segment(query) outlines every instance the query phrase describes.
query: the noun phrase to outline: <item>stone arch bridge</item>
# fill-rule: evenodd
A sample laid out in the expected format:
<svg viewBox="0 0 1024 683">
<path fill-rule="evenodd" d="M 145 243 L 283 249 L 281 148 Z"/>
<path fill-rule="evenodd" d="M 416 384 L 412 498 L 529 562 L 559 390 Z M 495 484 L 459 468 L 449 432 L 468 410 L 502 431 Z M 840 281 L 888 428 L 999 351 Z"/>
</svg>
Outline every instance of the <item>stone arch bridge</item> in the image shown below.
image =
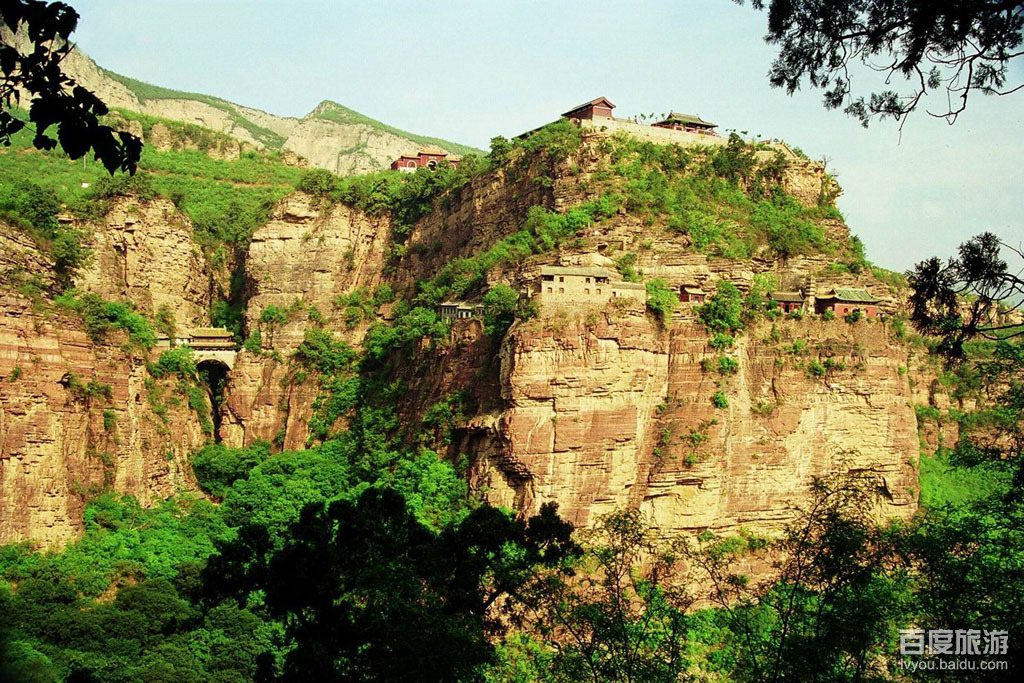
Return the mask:
<svg viewBox="0 0 1024 683">
<path fill-rule="evenodd" d="M 173 340 L 167 337 L 159 337 L 155 348 L 164 349 L 176 346 L 187 345 L 193 349 L 197 365 L 206 362 L 220 362 L 229 369 L 233 368 L 236 355 L 236 346 L 231 332 L 223 328 L 197 328 L 192 330 L 188 336 L 176 337 Z"/>
</svg>

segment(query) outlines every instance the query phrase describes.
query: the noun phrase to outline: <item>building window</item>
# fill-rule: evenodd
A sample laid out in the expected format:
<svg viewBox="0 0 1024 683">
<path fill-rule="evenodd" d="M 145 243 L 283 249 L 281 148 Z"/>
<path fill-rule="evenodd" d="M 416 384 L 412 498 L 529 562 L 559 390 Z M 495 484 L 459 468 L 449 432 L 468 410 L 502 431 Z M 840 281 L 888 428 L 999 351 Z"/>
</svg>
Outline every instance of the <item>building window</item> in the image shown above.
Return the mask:
<svg viewBox="0 0 1024 683">
<path fill-rule="evenodd" d="M 602 294 L 602 290 L 600 288 L 596 289 L 596 291 L 597 296 Z"/>
<path fill-rule="evenodd" d="M 586 284 L 590 284 L 591 280 L 590 277 L 586 277 L 585 280 Z"/>
<path fill-rule="evenodd" d="M 547 290 L 548 293 L 552 293 L 553 292 L 553 288 L 552 287 L 548 287 Z"/>
<path fill-rule="evenodd" d="M 564 293 L 564 288 L 559 287 L 559 293 L 562 294 Z"/>
<path fill-rule="evenodd" d="M 587 296 L 588 295 L 590 294 L 590 290 L 589 288 L 585 288 L 584 292 Z"/>
<path fill-rule="evenodd" d="M 560 276 L 559 278 L 559 282 L 563 282 L 565 281 L 564 276 Z"/>
</svg>

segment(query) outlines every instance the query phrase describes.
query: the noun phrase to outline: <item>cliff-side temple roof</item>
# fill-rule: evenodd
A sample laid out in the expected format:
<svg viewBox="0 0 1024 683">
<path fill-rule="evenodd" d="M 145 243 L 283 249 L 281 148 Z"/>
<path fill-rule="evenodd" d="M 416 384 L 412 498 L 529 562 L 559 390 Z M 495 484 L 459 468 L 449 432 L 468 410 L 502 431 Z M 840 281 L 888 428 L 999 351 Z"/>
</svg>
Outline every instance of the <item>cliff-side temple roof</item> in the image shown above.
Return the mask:
<svg viewBox="0 0 1024 683">
<path fill-rule="evenodd" d="M 573 267 L 551 266 L 541 266 L 541 275 L 562 275 L 598 277 L 610 278 L 609 272 L 603 268 L 593 267 Z"/>
<path fill-rule="evenodd" d="M 717 124 L 705 121 L 697 115 L 685 114 L 672 111 L 667 118 L 658 123 L 675 123 L 700 127 L 712 128 L 717 127 Z"/>
<path fill-rule="evenodd" d="M 769 297 L 774 301 L 778 302 L 795 303 L 800 303 L 804 301 L 803 295 L 798 291 L 774 291 L 769 293 Z"/>
<path fill-rule="evenodd" d="M 703 295 L 705 294 L 704 290 L 695 284 L 681 284 L 681 290 L 685 293 L 689 295 Z"/>
<path fill-rule="evenodd" d="M 614 109 L 616 105 L 614 105 L 611 101 L 604 97 L 600 97 L 593 100 L 586 102 L 574 107 L 562 114 L 563 117 L 570 117 L 570 115 L 577 112 L 582 109 L 592 106 L 603 105 L 610 109 Z"/>
<path fill-rule="evenodd" d="M 445 151 L 436 147 L 423 147 L 419 149 L 418 154 L 423 155 L 446 156 L 449 154 Z"/>
<path fill-rule="evenodd" d="M 231 332 L 223 328 L 196 328 L 191 331 L 191 337 L 196 338 L 229 338 L 233 336 Z"/>
<path fill-rule="evenodd" d="M 880 300 L 871 295 L 866 289 L 848 288 L 834 288 L 831 293 L 826 295 L 817 297 L 818 299 L 825 300 L 833 299 L 837 301 L 849 303 L 876 303 Z"/>
</svg>

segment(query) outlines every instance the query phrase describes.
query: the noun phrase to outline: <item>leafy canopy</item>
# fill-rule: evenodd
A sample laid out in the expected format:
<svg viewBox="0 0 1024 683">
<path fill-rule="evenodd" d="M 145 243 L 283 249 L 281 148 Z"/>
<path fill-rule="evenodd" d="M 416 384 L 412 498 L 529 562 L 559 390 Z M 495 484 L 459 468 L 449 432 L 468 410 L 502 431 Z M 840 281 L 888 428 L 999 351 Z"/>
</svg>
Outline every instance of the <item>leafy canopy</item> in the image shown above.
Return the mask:
<svg viewBox="0 0 1024 683">
<path fill-rule="evenodd" d="M 824 90 L 824 104 L 828 109 L 840 108 L 866 125 L 874 117 L 904 120 L 930 94 L 937 95 L 938 106 L 927 110 L 930 115 L 952 122 L 965 110 L 971 93 L 1005 95 L 1022 88 L 1007 83 L 1013 61 L 1024 53 L 1024 3 L 1014 0 L 750 0 L 755 9 L 768 6 L 768 32 L 765 41 L 780 48 L 768 74 L 771 84 L 794 94 L 805 79 L 814 87 Z M 868 69 L 878 72 L 883 80 L 882 89 L 867 96 L 854 94 L 853 78 Z"/>
<path fill-rule="evenodd" d="M 66 3 L 35 0 L 4 0 L 0 5 L 0 17 L 6 38 L 0 44 L 0 144 L 9 147 L 12 135 L 26 127 L 26 122 L 12 113 L 12 109 L 20 104 L 22 88 L 34 96 L 29 106 L 29 120 L 35 127 L 33 145 L 40 150 L 53 150 L 59 143 L 71 159 L 78 159 L 92 151 L 111 175 L 119 170 L 134 173 L 141 154 L 142 142 L 131 134 L 100 123 L 99 118 L 109 113 L 106 105 L 94 94 L 62 73 L 61 62 L 74 47 L 69 38 L 77 25 L 79 14 Z M 47 132 L 56 125 L 56 138 Z"/>
</svg>

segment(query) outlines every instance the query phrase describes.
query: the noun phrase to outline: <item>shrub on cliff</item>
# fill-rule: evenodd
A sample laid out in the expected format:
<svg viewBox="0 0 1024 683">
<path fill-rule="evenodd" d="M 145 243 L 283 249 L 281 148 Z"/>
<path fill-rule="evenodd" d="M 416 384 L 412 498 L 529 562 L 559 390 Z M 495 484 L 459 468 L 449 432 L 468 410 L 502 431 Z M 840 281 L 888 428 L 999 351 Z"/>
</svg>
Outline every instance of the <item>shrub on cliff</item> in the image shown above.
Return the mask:
<svg viewBox="0 0 1024 683">
<path fill-rule="evenodd" d="M 519 147 L 527 154 L 525 158 L 541 152 L 551 161 L 561 160 L 578 151 L 582 143 L 582 139 L 579 127 L 568 120 L 563 118 L 556 122 L 550 123 L 531 133 L 524 138 L 515 141 L 514 146 Z"/>
<path fill-rule="evenodd" d="M 483 313 L 484 329 L 487 334 L 498 338 L 502 337 L 515 320 L 516 312 L 519 307 L 519 293 L 508 285 L 498 284 L 490 289 L 483 298 Z"/>
<path fill-rule="evenodd" d="M 739 289 L 731 283 L 726 281 L 720 281 L 715 292 L 705 303 L 697 308 L 698 316 L 703 324 L 713 333 L 723 333 L 734 334 L 744 328 L 743 318 L 743 300 Z"/>
<path fill-rule="evenodd" d="M 371 326 L 363 340 L 363 347 L 369 360 L 381 360 L 391 352 L 400 348 L 410 348 L 413 343 L 422 339 L 440 339 L 447 336 L 450 326 L 432 310 L 424 307 L 415 307 L 396 318 L 392 326 L 382 323 L 377 323 Z"/>
<path fill-rule="evenodd" d="M 30 234 L 43 250 L 49 252 L 54 261 L 54 268 L 60 287 L 70 287 L 75 270 L 86 262 L 91 252 L 83 245 L 84 233 L 70 225 L 60 223 L 56 217 L 61 210 L 61 202 L 57 193 L 52 187 L 22 180 L 0 185 L 0 216 Z"/>
<path fill-rule="evenodd" d="M 51 187 L 43 187 L 36 183 L 22 180 L 3 184 L 0 188 L 0 216 L 19 227 L 38 230 L 43 233 L 51 233 L 59 227 L 57 216 L 61 208 L 61 202 L 56 192 Z"/>
<path fill-rule="evenodd" d="M 338 180 L 337 176 L 325 169 L 316 168 L 305 171 L 299 181 L 297 188 L 302 191 L 318 197 L 324 197 L 328 195 L 337 188 Z"/>
<path fill-rule="evenodd" d="M 124 329 L 128 334 L 130 343 L 147 349 L 152 347 L 157 340 L 148 320 L 134 310 L 134 306 L 128 302 L 107 301 L 95 293 L 80 294 L 72 290 L 55 299 L 55 304 L 59 307 L 72 311 L 80 316 L 87 333 L 93 341 L 98 343 L 104 340 L 107 334 L 114 329 Z"/>
<path fill-rule="evenodd" d="M 664 279 L 656 278 L 646 283 L 647 299 L 646 306 L 658 319 L 663 324 L 667 324 L 679 303 L 677 296 L 669 287 Z"/>
<path fill-rule="evenodd" d="M 778 195 L 768 200 L 760 202 L 754 211 L 751 220 L 751 225 L 774 252 L 783 259 L 799 254 L 818 253 L 828 250 L 824 230 L 805 217 L 806 211 L 795 199 L 787 195 Z"/>
<path fill-rule="evenodd" d="M 181 346 L 163 351 L 156 361 L 148 364 L 147 369 L 152 376 L 159 379 L 172 375 L 176 375 L 184 379 L 194 379 L 196 375 L 196 363 L 193 350 L 188 346 Z"/>
<path fill-rule="evenodd" d="M 133 196 L 143 199 L 150 199 L 157 196 L 153 183 L 151 174 L 144 172 L 140 172 L 133 175 L 117 175 L 100 179 L 92 189 L 91 195 L 92 199 L 106 199 L 121 196 Z"/>
</svg>

